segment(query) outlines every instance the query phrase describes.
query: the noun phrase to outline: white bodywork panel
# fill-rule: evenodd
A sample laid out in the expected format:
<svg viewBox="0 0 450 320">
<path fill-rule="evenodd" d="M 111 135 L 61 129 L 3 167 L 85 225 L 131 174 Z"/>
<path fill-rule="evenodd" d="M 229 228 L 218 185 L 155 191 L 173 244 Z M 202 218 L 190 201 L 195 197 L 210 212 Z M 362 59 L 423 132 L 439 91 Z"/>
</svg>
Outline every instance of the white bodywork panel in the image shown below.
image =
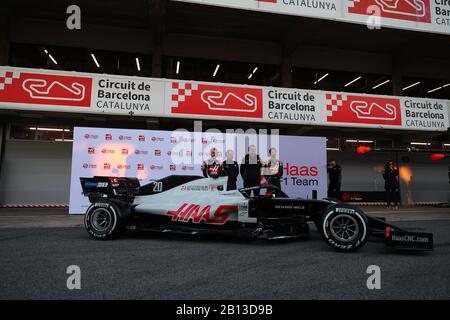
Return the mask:
<svg viewBox="0 0 450 320">
<path fill-rule="evenodd" d="M 216 179 L 210 178 L 199 179 L 186 183 L 163 192 L 151 195 L 137 196 L 134 201 L 136 213 L 155 214 L 167 216 L 172 216 L 172 221 L 199 223 L 202 221 L 207 224 L 218 225 L 222 225 L 229 222 L 256 223 L 257 218 L 249 218 L 248 213 L 248 205 L 249 199 L 242 195 L 238 190 L 226 191 L 227 177 L 221 177 Z"/>
</svg>

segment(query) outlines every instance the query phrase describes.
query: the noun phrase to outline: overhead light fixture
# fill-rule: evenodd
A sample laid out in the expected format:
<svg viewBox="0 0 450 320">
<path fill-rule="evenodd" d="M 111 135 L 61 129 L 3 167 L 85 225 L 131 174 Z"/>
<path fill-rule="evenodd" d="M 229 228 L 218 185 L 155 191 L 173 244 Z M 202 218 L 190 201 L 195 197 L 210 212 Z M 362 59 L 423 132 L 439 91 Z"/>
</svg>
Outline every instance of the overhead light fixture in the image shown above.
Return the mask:
<svg viewBox="0 0 450 320">
<path fill-rule="evenodd" d="M 48 54 L 49 57 L 56 66 L 58 63 L 51 54 Z"/>
<path fill-rule="evenodd" d="M 63 132 L 68 132 L 72 131 L 70 129 L 54 128 L 35 127 L 31 127 L 28 129 L 32 130 L 41 131 L 48 131 L 61 132 L 65 131 Z"/>
<path fill-rule="evenodd" d="M 218 71 L 220 67 L 220 63 L 219 65 L 218 63 L 213 74 L 213 77 L 216 77 Z"/>
<path fill-rule="evenodd" d="M 360 76 L 355 79 L 346 84 L 344 87 L 347 87 L 354 83 L 362 78 L 362 76 Z"/>
<path fill-rule="evenodd" d="M 324 75 L 316 81 L 315 80 L 314 84 L 317 84 L 324 79 L 330 74 L 328 73 L 327 73 Z"/>
<path fill-rule="evenodd" d="M 256 72 L 258 69 L 258 67 L 255 67 L 251 73 L 249 74 L 248 79 L 250 80 Z"/>
<path fill-rule="evenodd" d="M 390 82 L 392 80 L 387 80 L 377 85 L 372 88 L 374 90 Z"/>
<path fill-rule="evenodd" d="M 426 146 L 430 146 L 431 144 L 432 143 L 420 142 L 410 142 L 411 145 Z"/>
<path fill-rule="evenodd" d="M 177 61 L 176 70 L 176 74 L 179 74 L 180 66 L 180 61 Z"/>
<path fill-rule="evenodd" d="M 91 52 L 91 56 L 97 67 L 98 68 L 100 68 L 100 66 L 94 54 L 92 53 Z"/>
<path fill-rule="evenodd" d="M 404 91 L 416 86 L 420 84 L 422 82 L 420 81 L 417 82 L 412 84 L 408 86 L 403 88 L 402 90 Z"/>
<path fill-rule="evenodd" d="M 444 88 L 448 87 L 449 85 L 450 87 L 450 83 L 447 84 L 442 86 Z"/>
<path fill-rule="evenodd" d="M 351 139 L 347 139 L 346 142 L 351 143 L 374 143 L 374 141 L 372 140 L 359 140 Z"/>
<path fill-rule="evenodd" d="M 140 71 L 141 71 L 140 65 L 139 58 L 136 57 L 135 59 L 136 61 L 137 70 Z"/>
<path fill-rule="evenodd" d="M 73 139 L 54 139 L 54 141 L 59 142 L 73 142 Z"/>
<path fill-rule="evenodd" d="M 441 86 L 436 88 L 435 88 L 428 91 L 427 93 L 430 93 L 443 89 L 443 86 Z"/>
<path fill-rule="evenodd" d="M 45 54 L 48 54 L 48 50 L 46 49 L 44 49 Z"/>
<path fill-rule="evenodd" d="M 333 151 L 340 151 L 340 149 L 338 148 L 326 148 L 326 150 Z"/>
</svg>

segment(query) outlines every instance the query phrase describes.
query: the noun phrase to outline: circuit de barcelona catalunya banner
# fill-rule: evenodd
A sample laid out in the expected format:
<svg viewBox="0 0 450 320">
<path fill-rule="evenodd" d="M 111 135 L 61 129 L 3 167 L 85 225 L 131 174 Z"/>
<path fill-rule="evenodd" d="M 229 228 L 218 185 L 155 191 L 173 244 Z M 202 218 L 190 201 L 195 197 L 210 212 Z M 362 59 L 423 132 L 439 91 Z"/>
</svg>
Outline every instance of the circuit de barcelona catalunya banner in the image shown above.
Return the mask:
<svg viewBox="0 0 450 320">
<path fill-rule="evenodd" d="M 86 113 L 151 117 L 174 117 L 196 119 L 216 119 L 252 122 L 278 123 L 318 126 L 361 127 L 407 130 L 446 131 L 449 126 L 449 101 L 424 98 L 396 97 L 324 91 L 251 86 L 135 77 L 55 71 L 51 70 L 0 67 L 0 108 L 6 109 L 56 112 Z"/>
<path fill-rule="evenodd" d="M 156 179 L 175 174 L 180 175 L 202 175 L 201 164 L 210 157 L 211 148 L 217 148 L 217 159 L 223 162 L 227 150 L 233 150 L 234 160 L 240 164 L 250 145 L 254 145 L 262 161 L 269 159 L 268 152 L 270 148 L 277 148 L 277 158 L 281 160 L 282 166 L 281 186 L 284 192 L 293 197 L 313 198 L 315 194 L 319 199 L 327 196 L 326 139 L 319 137 L 304 137 L 269 135 L 265 132 L 254 134 L 226 133 L 215 132 L 195 133 L 184 131 L 172 131 L 115 129 L 74 127 L 70 197 L 70 214 L 77 214 L 84 213 L 89 205 L 88 199 L 81 194 L 80 177 L 105 176 L 128 177 L 137 177 L 142 185 Z M 241 176 L 237 182 L 238 188 L 243 186 Z M 266 183 L 262 177 L 261 184 Z"/>
<path fill-rule="evenodd" d="M 419 31 L 450 34 L 450 0 L 172 0 L 175 1 L 197 3 L 250 10 L 293 15 L 371 25 L 375 25 L 378 18 L 381 27 L 387 27 Z"/>
</svg>

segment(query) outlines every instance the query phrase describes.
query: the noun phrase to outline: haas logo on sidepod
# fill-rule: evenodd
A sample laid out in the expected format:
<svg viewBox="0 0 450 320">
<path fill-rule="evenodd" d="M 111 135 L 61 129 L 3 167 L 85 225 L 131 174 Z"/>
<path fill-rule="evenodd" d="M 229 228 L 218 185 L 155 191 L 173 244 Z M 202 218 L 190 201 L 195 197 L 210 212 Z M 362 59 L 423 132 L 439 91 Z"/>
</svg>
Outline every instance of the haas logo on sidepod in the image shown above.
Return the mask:
<svg viewBox="0 0 450 320">
<path fill-rule="evenodd" d="M 191 83 L 173 82 L 170 90 L 171 94 L 172 108 L 172 113 L 179 114 L 188 114 L 207 115 L 240 117 L 253 118 L 262 118 L 262 89 L 258 88 L 237 87 L 229 86 Z"/>
<path fill-rule="evenodd" d="M 365 96 L 356 96 L 340 94 L 334 94 L 328 93 L 326 97 L 327 104 L 326 109 L 328 122 L 333 122 L 346 123 L 386 125 L 401 126 L 400 100 L 397 98 L 384 98 Z"/>
<path fill-rule="evenodd" d="M 0 70 L 0 102 L 5 102 L 29 104 L 38 104 L 82 107 L 90 107 L 91 97 L 92 78 L 38 73 L 31 73 L 14 71 Z"/>
<path fill-rule="evenodd" d="M 431 11 L 430 0 L 363 0 L 365 1 L 357 0 L 350 0 L 348 11 L 350 13 L 368 15 L 372 15 L 372 10 L 368 10 L 372 6 L 376 6 L 380 9 L 380 13 L 382 17 L 394 19 L 428 23 L 431 23 Z"/>
<path fill-rule="evenodd" d="M 184 203 L 183 205 L 179 207 L 176 211 L 172 210 L 168 210 L 167 214 L 172 216 L 172 221 L 184 222 L 186 223 L 190 222 L 198 224 L 202 221 L 207 224 L 212 224 L 221 225 L 225 224 L 230 215 L 230 213 L 237 212 L 237 206 L 229 205 L 220 205 L 211 215 L 211 207 L 212 206 L 208 205 L 201 209 L 200 205 Z"/>
</svg>

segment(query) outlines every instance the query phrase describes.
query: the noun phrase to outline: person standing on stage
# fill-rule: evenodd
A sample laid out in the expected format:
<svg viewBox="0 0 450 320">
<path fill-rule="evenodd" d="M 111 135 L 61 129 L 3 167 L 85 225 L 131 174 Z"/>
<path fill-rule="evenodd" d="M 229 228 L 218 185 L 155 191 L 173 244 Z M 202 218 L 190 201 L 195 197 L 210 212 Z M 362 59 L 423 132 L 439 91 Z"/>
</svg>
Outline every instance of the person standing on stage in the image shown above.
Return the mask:
<svg viewBox="0 0 450 320">
<path fill-rule="evenodd" d="M 234 161 L 234 157 L 233 150 L 227 150 L 226 153 L 226 159 L 222 164 L 223 171 L 226 176 L 228 177 L 227 186 L 227 191 L 234 190 L 238 189 L 237 188 L 237 183 L 236 185 L 237 178 L 239 174 L 239 167 L 238 162 Z"/>
<path fill-rule="evenodd" d="M 342 170 L 341 165 L 337 164 L 335 160 L 331 160 L 327 166 L 327 170 L 329 178 L 328 197 L 338 199 L 340 195 L 341 186 L 342 180 Z"/>
<path fill-rule="evenodd" d="M 218 178 L 218 177 L 223 175 L 223 170 L 221 162 L 216 158 L 217 154 L 217 149 L 213 147 L 210 151 L 210 158 L 207 160 L 203 162 L 202 167 L 203 176 L 206 177 Z"/>
<path fill-rule="evenodd" d="M 244 181 L 244 188 L 247 188 L 256 186 L 260 186 L 261 175 L 261 171 L 262 163 L 260 157 L 256 152 L 256 146 L 250 145 L 248 149 L 248 153 L 242 160 L 240 167 L 240 172 L 242 177 Z M 256 188 L 253 192 L 253 196 L 259 196 L 260 190 Z M 247 191 L 247 193 L 250 197 L 251 191 Z"/>
<path fill-rule="evenodd" d="M 283 164 L 281 160 L 277 159 L 277 149 L 273 147 L 269 149 L 269 155 L 270 157 L 265 165 L 263 170 L 264 172 L 264 178 L 266 179 L 267 183 L 267 184 L 275 186 L 281 189 L 281 182 L 280 180 L 283 174 Z"/>
<path fill-rule="evenodd" d="M 385 169 L 383 175 L 385 182 L 386 200 L 388 208 L 393 208 L 394 210 L 398 210 L 399 198 L 398 200 L 399 188 L 399 171 L 395 168 L 392 160 L 389 160 L 385 165 Z M 390 204 L 393 203 L 393 205 Z"/>
</svg>

